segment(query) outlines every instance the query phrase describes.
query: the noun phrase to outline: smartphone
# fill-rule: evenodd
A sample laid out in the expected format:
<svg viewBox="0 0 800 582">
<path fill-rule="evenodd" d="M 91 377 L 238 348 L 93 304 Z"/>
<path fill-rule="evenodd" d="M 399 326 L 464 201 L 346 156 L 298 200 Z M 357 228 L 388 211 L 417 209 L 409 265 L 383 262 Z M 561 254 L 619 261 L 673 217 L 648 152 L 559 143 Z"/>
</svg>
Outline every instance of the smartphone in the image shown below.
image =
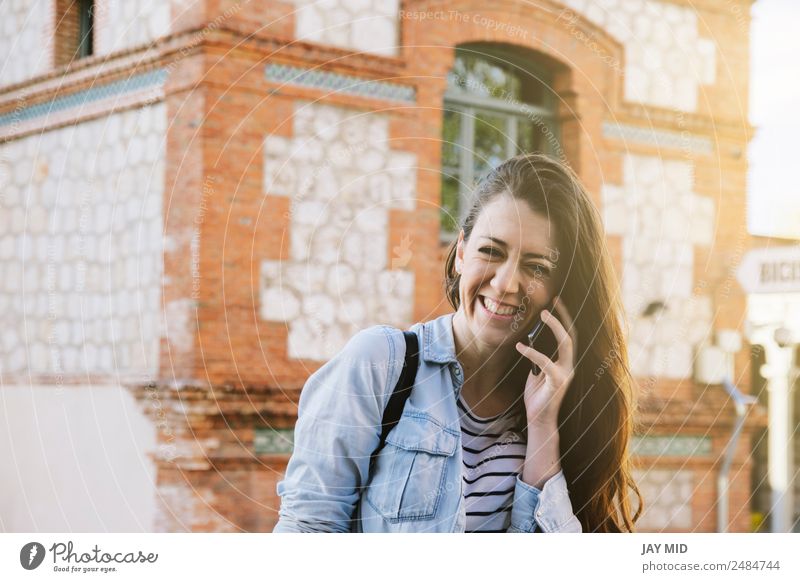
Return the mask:
<svg viewBox="0 0 800 582">
<path fill-rule="evenodd" d="M 547 324 L 539 316 L 538 320 L 531 331 L 528 335 L 528 341 L 529 345 L 555 362 L 558 358 L 558 343 L 553 332 Z M 532 362 L 532 371 L 534 375 L 538 375 L 541 371 L 538 365 Z M 544 308 L 553 313 L 554 303 L 552 299 L 549 304 Z"/>
</svg>

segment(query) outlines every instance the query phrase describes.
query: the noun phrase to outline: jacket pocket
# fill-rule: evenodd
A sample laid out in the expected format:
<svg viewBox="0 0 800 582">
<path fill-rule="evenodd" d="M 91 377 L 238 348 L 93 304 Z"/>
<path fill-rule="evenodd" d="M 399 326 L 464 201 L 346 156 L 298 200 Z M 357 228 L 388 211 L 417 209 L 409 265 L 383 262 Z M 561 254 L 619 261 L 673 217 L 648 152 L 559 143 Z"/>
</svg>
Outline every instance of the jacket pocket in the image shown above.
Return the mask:
<svg viewBox="0 0 800 582">
<path fill-rule="evenodd" d="M 387 436 L 386 444 L 377 457 L 365 496 L 368 503 L 385 519 L 391 522 L 434 518 L 444 492 L 447 463 L 458 445 L 460 435 L 444 428 L 424 412 L 405 412 L 397 425 Z"/>
</svg>

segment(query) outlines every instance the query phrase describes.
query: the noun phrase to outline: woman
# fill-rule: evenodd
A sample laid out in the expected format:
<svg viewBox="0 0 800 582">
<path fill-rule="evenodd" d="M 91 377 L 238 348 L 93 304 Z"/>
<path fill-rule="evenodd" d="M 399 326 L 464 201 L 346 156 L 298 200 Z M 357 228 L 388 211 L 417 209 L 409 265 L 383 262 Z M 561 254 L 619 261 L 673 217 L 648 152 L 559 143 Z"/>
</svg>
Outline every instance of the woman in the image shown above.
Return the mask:
<svg viewBox="0 0 800 582">
<path fill-rule="evenodd" d="M 294 451 L 277 491 L 281 497 L 280 520 L 273 531 L 504 532 L 631 532 L 644 504 L 631 475 L 629 448 L 635 402 L 622 327 L 624 316 L 598 212 L 574 173 L 561 163 L 540 154 L 522 154 L 499 165 L 478 187 L 473 205 L 445 264 L 446 295 L 455 312 L 410 327 L 419 339 L 420 360 L 415 382 L 401 417 L 372 466 L 369 458 L 379 441 L 382 413 L 400 374 L 406 350 L 401 329 L 376 325 L 356 334 L 339 354 L 310 376 L 300 398 Z M 558 341 L 557 357 L 550 357 L 526 344 L 527 334 L 540 317 Z M 629 489 L 638 497 L 638 510 L 632 518 Z"/>
</svg>

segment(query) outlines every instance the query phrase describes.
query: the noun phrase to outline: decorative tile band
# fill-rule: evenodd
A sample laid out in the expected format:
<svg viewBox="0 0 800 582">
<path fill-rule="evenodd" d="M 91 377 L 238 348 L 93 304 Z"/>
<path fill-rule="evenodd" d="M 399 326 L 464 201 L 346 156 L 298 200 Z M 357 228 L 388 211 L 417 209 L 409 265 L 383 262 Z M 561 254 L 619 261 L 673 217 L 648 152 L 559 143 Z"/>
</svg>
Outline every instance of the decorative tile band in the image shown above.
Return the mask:
<svg viewBox="0 0 800 582">
<path fill-rule="evenodd" d="M 293 450 L 294 433 L 293 429 L 256 428 L 254 431 L 254 446 L 255 454 L 260 455 L 291 454 Z"/>
<path fill-rule="evenodd" d="M 268 64 L 265 70 L 265 77 L 269 81 L 324 90 L 328 90 L 351 95 L 370 98 L 414 103 L 416 98 L 415 88 L 405 85 L 390 82 L 369 80 L 359 77 L 319 70 L 312 70 L 281 64 Z"/>
<path fill-rule="evenodd" d="M 129 105 L 133 103 L 163 98 L 163 87 L 168 74 L 164 68 L 149 71 L 66 95 L 54 98 L 50 101 L 22 107 L 0 115 L 0 138 L 5 138 L 69 121 L 78 120 L 92 114 Z"/>
<path fill-rule="evenodd" d="M 711 455 L 712 449 L 710 437 L 681 436 L 677 435 L 674 436 L 665 436 L 633 437 L 632 446 L 633 454 L 640 456 L 655 457 L 668 456 L 691 457 L 706 457 Z"/>
<path fill-rule="evenodd" d="M 604 138 L 617 139 L 636 144 L 668 149 L 675 149 L 687 151 L 694 153 L 709 155 L 713 152 L 713 144 L 710 139 L 702 137 L 689 135 L 681 132 L 655 129 L 609 122 L 604 122 L 602 130 Z"/>
</svg>

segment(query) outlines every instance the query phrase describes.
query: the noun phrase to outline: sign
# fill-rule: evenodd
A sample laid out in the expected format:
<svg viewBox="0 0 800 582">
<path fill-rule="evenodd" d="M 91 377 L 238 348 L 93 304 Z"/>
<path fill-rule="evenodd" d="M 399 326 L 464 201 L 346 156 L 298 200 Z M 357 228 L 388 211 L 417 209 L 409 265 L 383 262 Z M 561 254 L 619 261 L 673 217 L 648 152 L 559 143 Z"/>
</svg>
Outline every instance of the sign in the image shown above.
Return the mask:
<svg viewBox="0 0 800 582">
<path fill-rule="evenodd" d="M 800 292 L 800 245 L 764 248 L 750 250 L 745 255 L 736 272 L 737 279 L 744 290 L 748 293 L 775 293 Z"/>
<path fill-rule="evenodd" d="M 256 428 L 254 431 L 254 447 L 256 455 L 276 455 L 291 454 L 293 450 L 293 445 L 294 433 L 293 429 Z"/>
<path fill-rule="evenodd" d="M 658 436 L 634 436 L 632 440 L 632 451 L 634 455 L 651 457 L 674 456 L 704 457 L 710 455 L 712 451 L 711 437 L 680 435 L 669 436 L 661 435 Z"/>
</svg>

